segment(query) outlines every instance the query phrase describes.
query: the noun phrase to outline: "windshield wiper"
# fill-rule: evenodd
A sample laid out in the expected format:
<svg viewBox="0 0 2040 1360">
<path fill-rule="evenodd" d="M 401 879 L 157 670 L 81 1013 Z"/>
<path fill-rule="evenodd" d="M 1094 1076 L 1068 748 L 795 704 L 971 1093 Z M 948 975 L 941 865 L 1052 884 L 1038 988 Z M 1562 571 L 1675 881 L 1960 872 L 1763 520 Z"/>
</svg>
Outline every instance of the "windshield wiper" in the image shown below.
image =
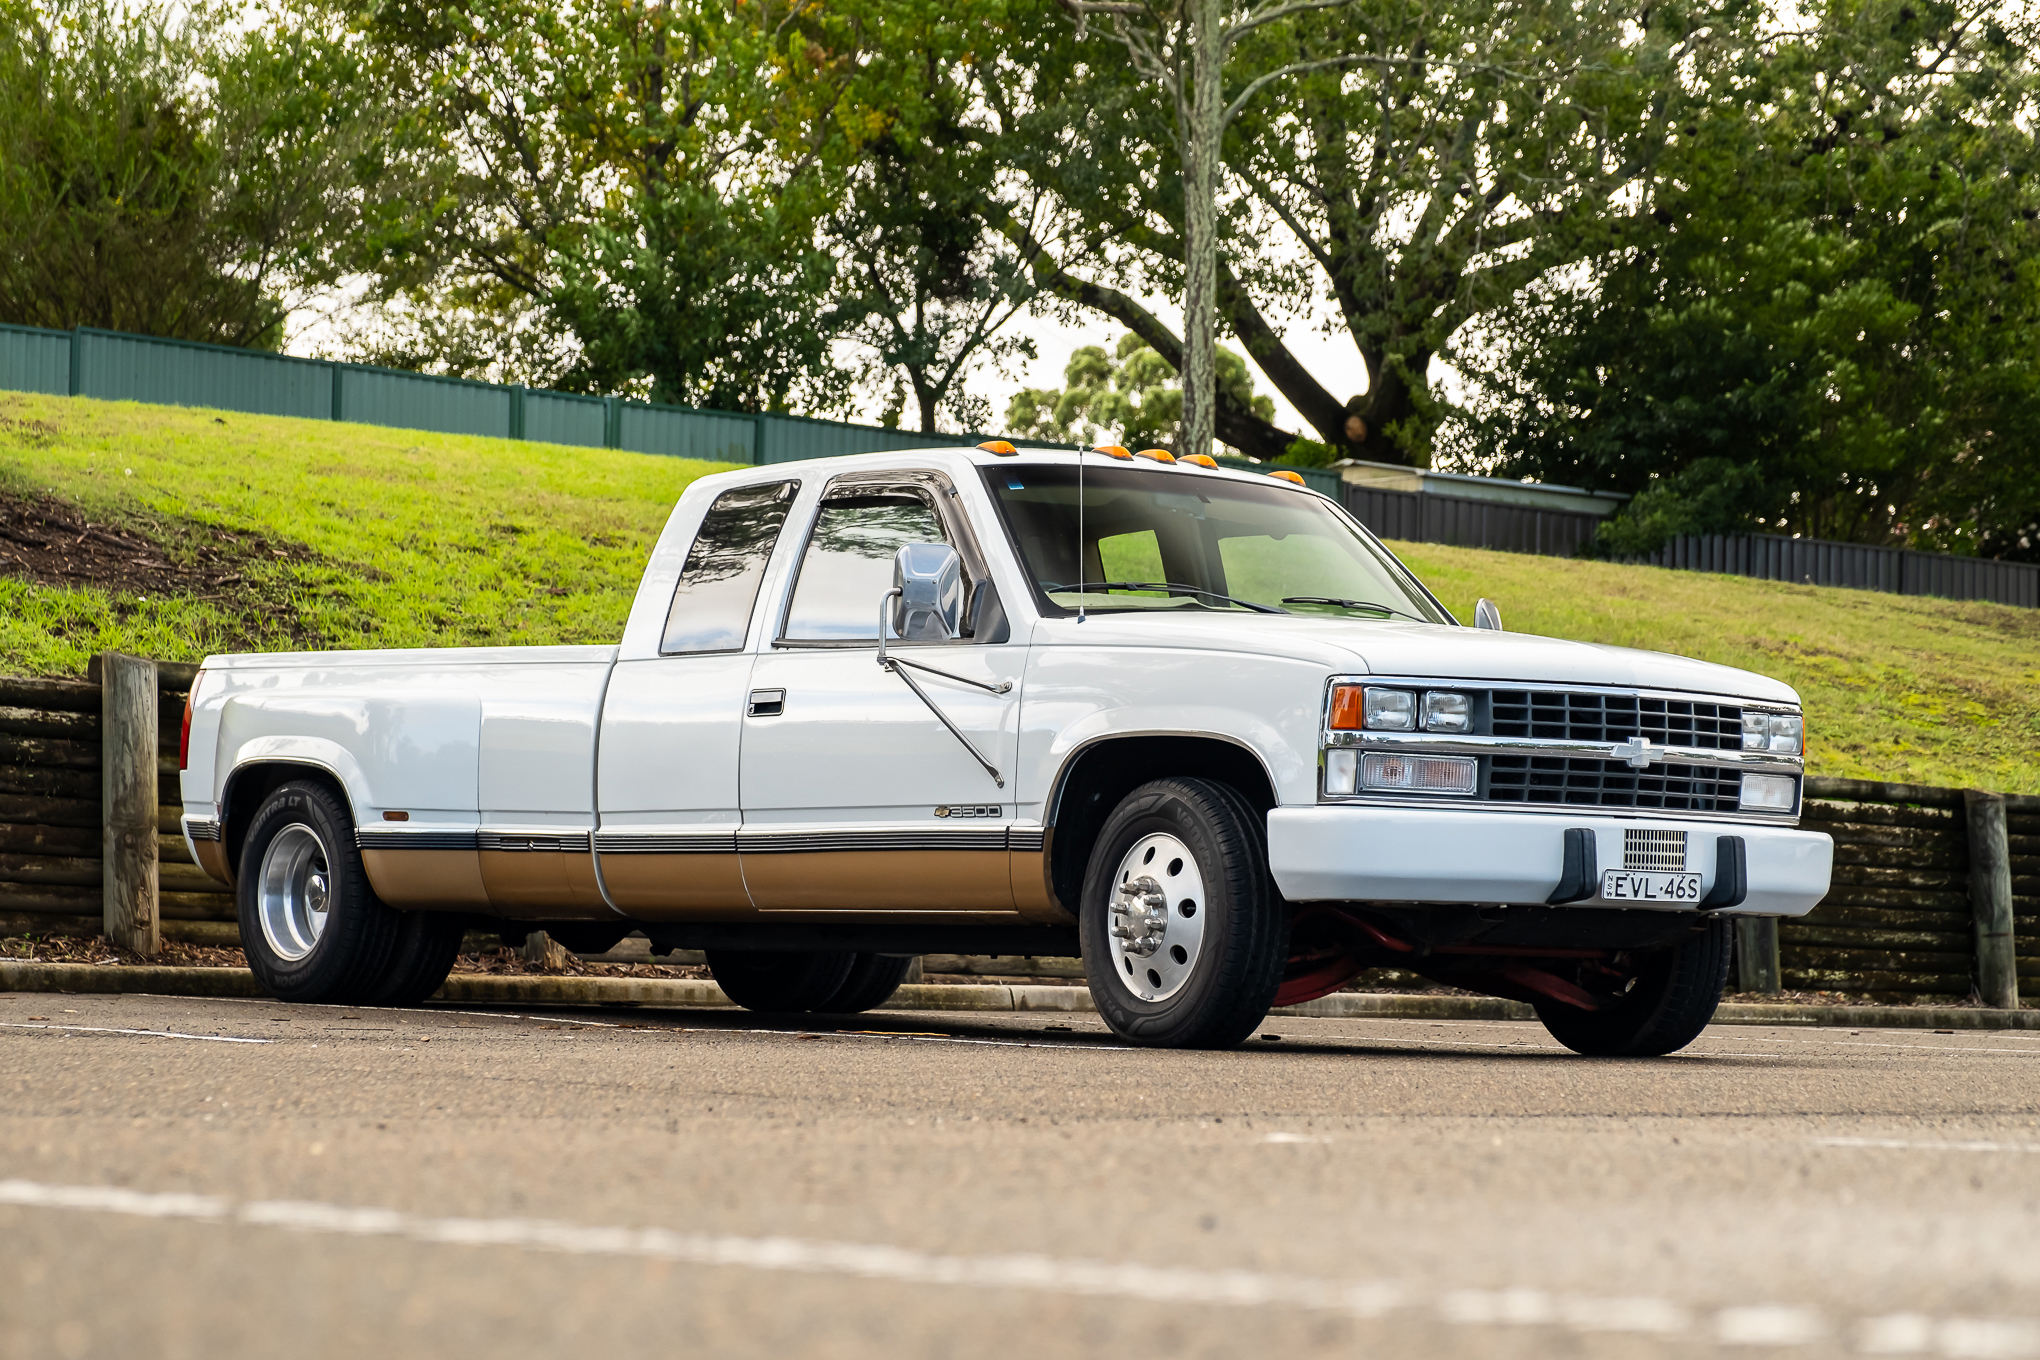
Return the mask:
<svg viewBox="0 0 2040 1360">
<path fill-rule="evenodd" d="M 1359 601 L 1335 597 L 1315 596 L 1284 597 L 1283 604 L 1322 604 L 1354 609 L 1374 610 L 1419 622 L 1431 622 L 1420 617 L 1379 603 Z"/>
<path fill-rule="evenodd" d="M 1291 612 L 1272 605 L 1240 599 L 1215 591 L 1177 583 L 1124 581 L 1098 582 L 1087 581 L 1079 585 L 1040 583 L 1045 592 L 1085 593 L 1095 590 L 1133 590 L 1158 591 L 1207 597 L 1225 601 L 1257 613 L 1272 614 L 1287 614 Z"/>
</svg>

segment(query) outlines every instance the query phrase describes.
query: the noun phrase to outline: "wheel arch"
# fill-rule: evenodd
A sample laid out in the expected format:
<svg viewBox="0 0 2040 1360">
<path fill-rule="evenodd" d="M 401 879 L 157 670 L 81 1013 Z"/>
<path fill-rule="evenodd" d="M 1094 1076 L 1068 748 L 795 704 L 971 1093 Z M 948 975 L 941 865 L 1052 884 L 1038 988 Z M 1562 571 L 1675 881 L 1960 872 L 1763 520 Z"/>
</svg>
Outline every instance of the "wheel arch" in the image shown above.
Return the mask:
<svg viewBox="0 0 2040 1360">
<path fill-rule="evenodd" d="M 325 764 L 302 758 L 266 758 L 241 764 L 229 773 L 222 790 L 219 806 L 223 855 L 229 875 L 237 875 L 242 849 L 256 814 L 264 801 L 279 787 L 296 779 L 312 779 L 329 787 L 346 807 L 351 824 L 360 826 L 352 794 L 340 774 Z"/>
<path fill-rule="evenodd" d="M 1125 796 L 1141 785 L 1160 778 L 1203 778 L 1230 785 L 1263 815 L 1278 804 L 1275 777 L 1260 753 L 1236 738 L 1213 733 L 1114 734 L 1097 738 L 1072 751 L 1059 769 L 1046 804 L 1050 883 L 1059 901 L 1074 914 L 1089 857 L 1107 817 Z"/>
</svg>

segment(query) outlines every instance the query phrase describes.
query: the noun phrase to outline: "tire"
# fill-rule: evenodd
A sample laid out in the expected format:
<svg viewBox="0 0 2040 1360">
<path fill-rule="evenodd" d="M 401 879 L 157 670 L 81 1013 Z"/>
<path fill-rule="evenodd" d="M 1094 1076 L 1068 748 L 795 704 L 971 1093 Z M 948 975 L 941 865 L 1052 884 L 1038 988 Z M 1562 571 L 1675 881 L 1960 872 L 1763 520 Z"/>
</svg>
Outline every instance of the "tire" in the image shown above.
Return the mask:
<svg viewBox="0 0 2040 1360">
<path fill-rule="evenodd" d="M 382 979 L 358 1004 L 399 1007 L 414 1007 L 438 990 L 448 977 L 458 956 L 467 921 L 459 914 L 431 912 L 405 912 L 400 917 L 389 965 Z"/>
<path fill-rule="evenodd" d="M 257 981 L 276 998 L 290 1002 L 359 1004 L 385 980 L 402 923 L 400 915 L 377 899 L 363 868 L 348 807 L 330 786 L 318 781 L 300 780 L 283 784 L 266 799 L 255 815 L 240 859 L 237 904 L 244 954 Z"/>
<path fill-rule="evenodd" d="M 781 951 L 709 950 L 705 958 L 715 980 L 732 1002 L 749 1010 L 766 1013 L 796 1013 L 814 1011 L 833 998 L 849 980 L 857 955 L 848 951 Z"/>
<path fill-rule="evenodd" d="M 838 990 L 814 1009 L 822 1013 L 851 1014 L 865 1012 L 882 1004 L 891 997 L 904 980 L 914 961 L 913 956 L 892 956 L 858 953 L 844 982 Z"/>
<path fill-rule="evenodd" d="M 1549 1033 L 1573 1051 L 1589 1056 L 1656 1057 L 1676 1052 L 1696 1039 L 1713 1017 L 1724 990 L 1730 956 L 1731 922 L 1719 919 L 1708 922 L 1700 934 L 1671 948 L 1655 951 L 1640 957 L 1634 985 L 1611 1005 L 1591 1012 L 1555 1004 L 1538 1004 L 1537 1014 Z"/>
<path fill-rule="evenodd" d="M 1229 785 L 1198 779 L 1164 779 L 1144 785 L 1126 797 L 1108 818 L 1090 857 L 1080 901 L 1079 928 L 1087 979 L 1100 1015 L 1116 1034 L 1134 1043 L 1162 1047 L 1220 1049 L 1245 1041 L 1264 1018 L 1283 977 L 1287 947 L 1287 913 L 1267 869 L 1263 818 Z"/>
</svg>

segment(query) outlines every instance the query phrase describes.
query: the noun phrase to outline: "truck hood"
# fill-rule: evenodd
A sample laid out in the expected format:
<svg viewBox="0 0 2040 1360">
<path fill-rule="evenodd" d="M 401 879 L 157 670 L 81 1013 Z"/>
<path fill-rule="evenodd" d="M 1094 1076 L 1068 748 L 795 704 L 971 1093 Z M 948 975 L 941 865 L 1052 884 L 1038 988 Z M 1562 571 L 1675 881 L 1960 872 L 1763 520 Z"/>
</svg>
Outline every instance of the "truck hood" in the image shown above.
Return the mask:
<svg viewBox="0 0 2040 1360">
<path fill-rule="evenodd" d="M 1586 684 L 1710 693 L 1781 703 L 1800 702 L 1791 686 L 1752 672 L 1665 653 L 1501 631 L 1397 621 L 1352 621 L 1317 617 L 1213 614 L 1203 616 L 1094 614 L 1082 626 L 1070 619 L 1042 620 L 1035 637 L 1036 644 L 1184 648 L 1281 656 L 1356 673 L 1508 683 Z"/>
</svg>

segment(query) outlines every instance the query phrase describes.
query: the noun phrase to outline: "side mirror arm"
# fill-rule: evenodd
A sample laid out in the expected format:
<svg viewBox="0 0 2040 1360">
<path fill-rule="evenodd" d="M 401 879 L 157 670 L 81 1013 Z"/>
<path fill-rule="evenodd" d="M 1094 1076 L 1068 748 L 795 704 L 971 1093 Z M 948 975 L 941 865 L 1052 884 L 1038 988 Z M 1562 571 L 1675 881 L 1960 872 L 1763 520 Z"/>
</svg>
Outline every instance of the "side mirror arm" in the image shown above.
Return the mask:
<svg viewBox="0 0 2040 1360">
<path fill-rule="evenodd" d="M 918 670 L 959 683 L 973 686 L 994 694 L 1007 694 L 1013 687 L 1011 682 L 1003 680 L 995 684 L 970 679 L 889 654 L 887 648 L 887 632 L 889 627 L 892 601 L 903 593 L 897 586 L 882 597 L 880 607 L 877 662 L 884 669 L 898 676 L 994 780 L 997 787 L 1004 788 L 1005 782 L 999 769 L 986 758 L 908 672 Z"/>
</svg>

